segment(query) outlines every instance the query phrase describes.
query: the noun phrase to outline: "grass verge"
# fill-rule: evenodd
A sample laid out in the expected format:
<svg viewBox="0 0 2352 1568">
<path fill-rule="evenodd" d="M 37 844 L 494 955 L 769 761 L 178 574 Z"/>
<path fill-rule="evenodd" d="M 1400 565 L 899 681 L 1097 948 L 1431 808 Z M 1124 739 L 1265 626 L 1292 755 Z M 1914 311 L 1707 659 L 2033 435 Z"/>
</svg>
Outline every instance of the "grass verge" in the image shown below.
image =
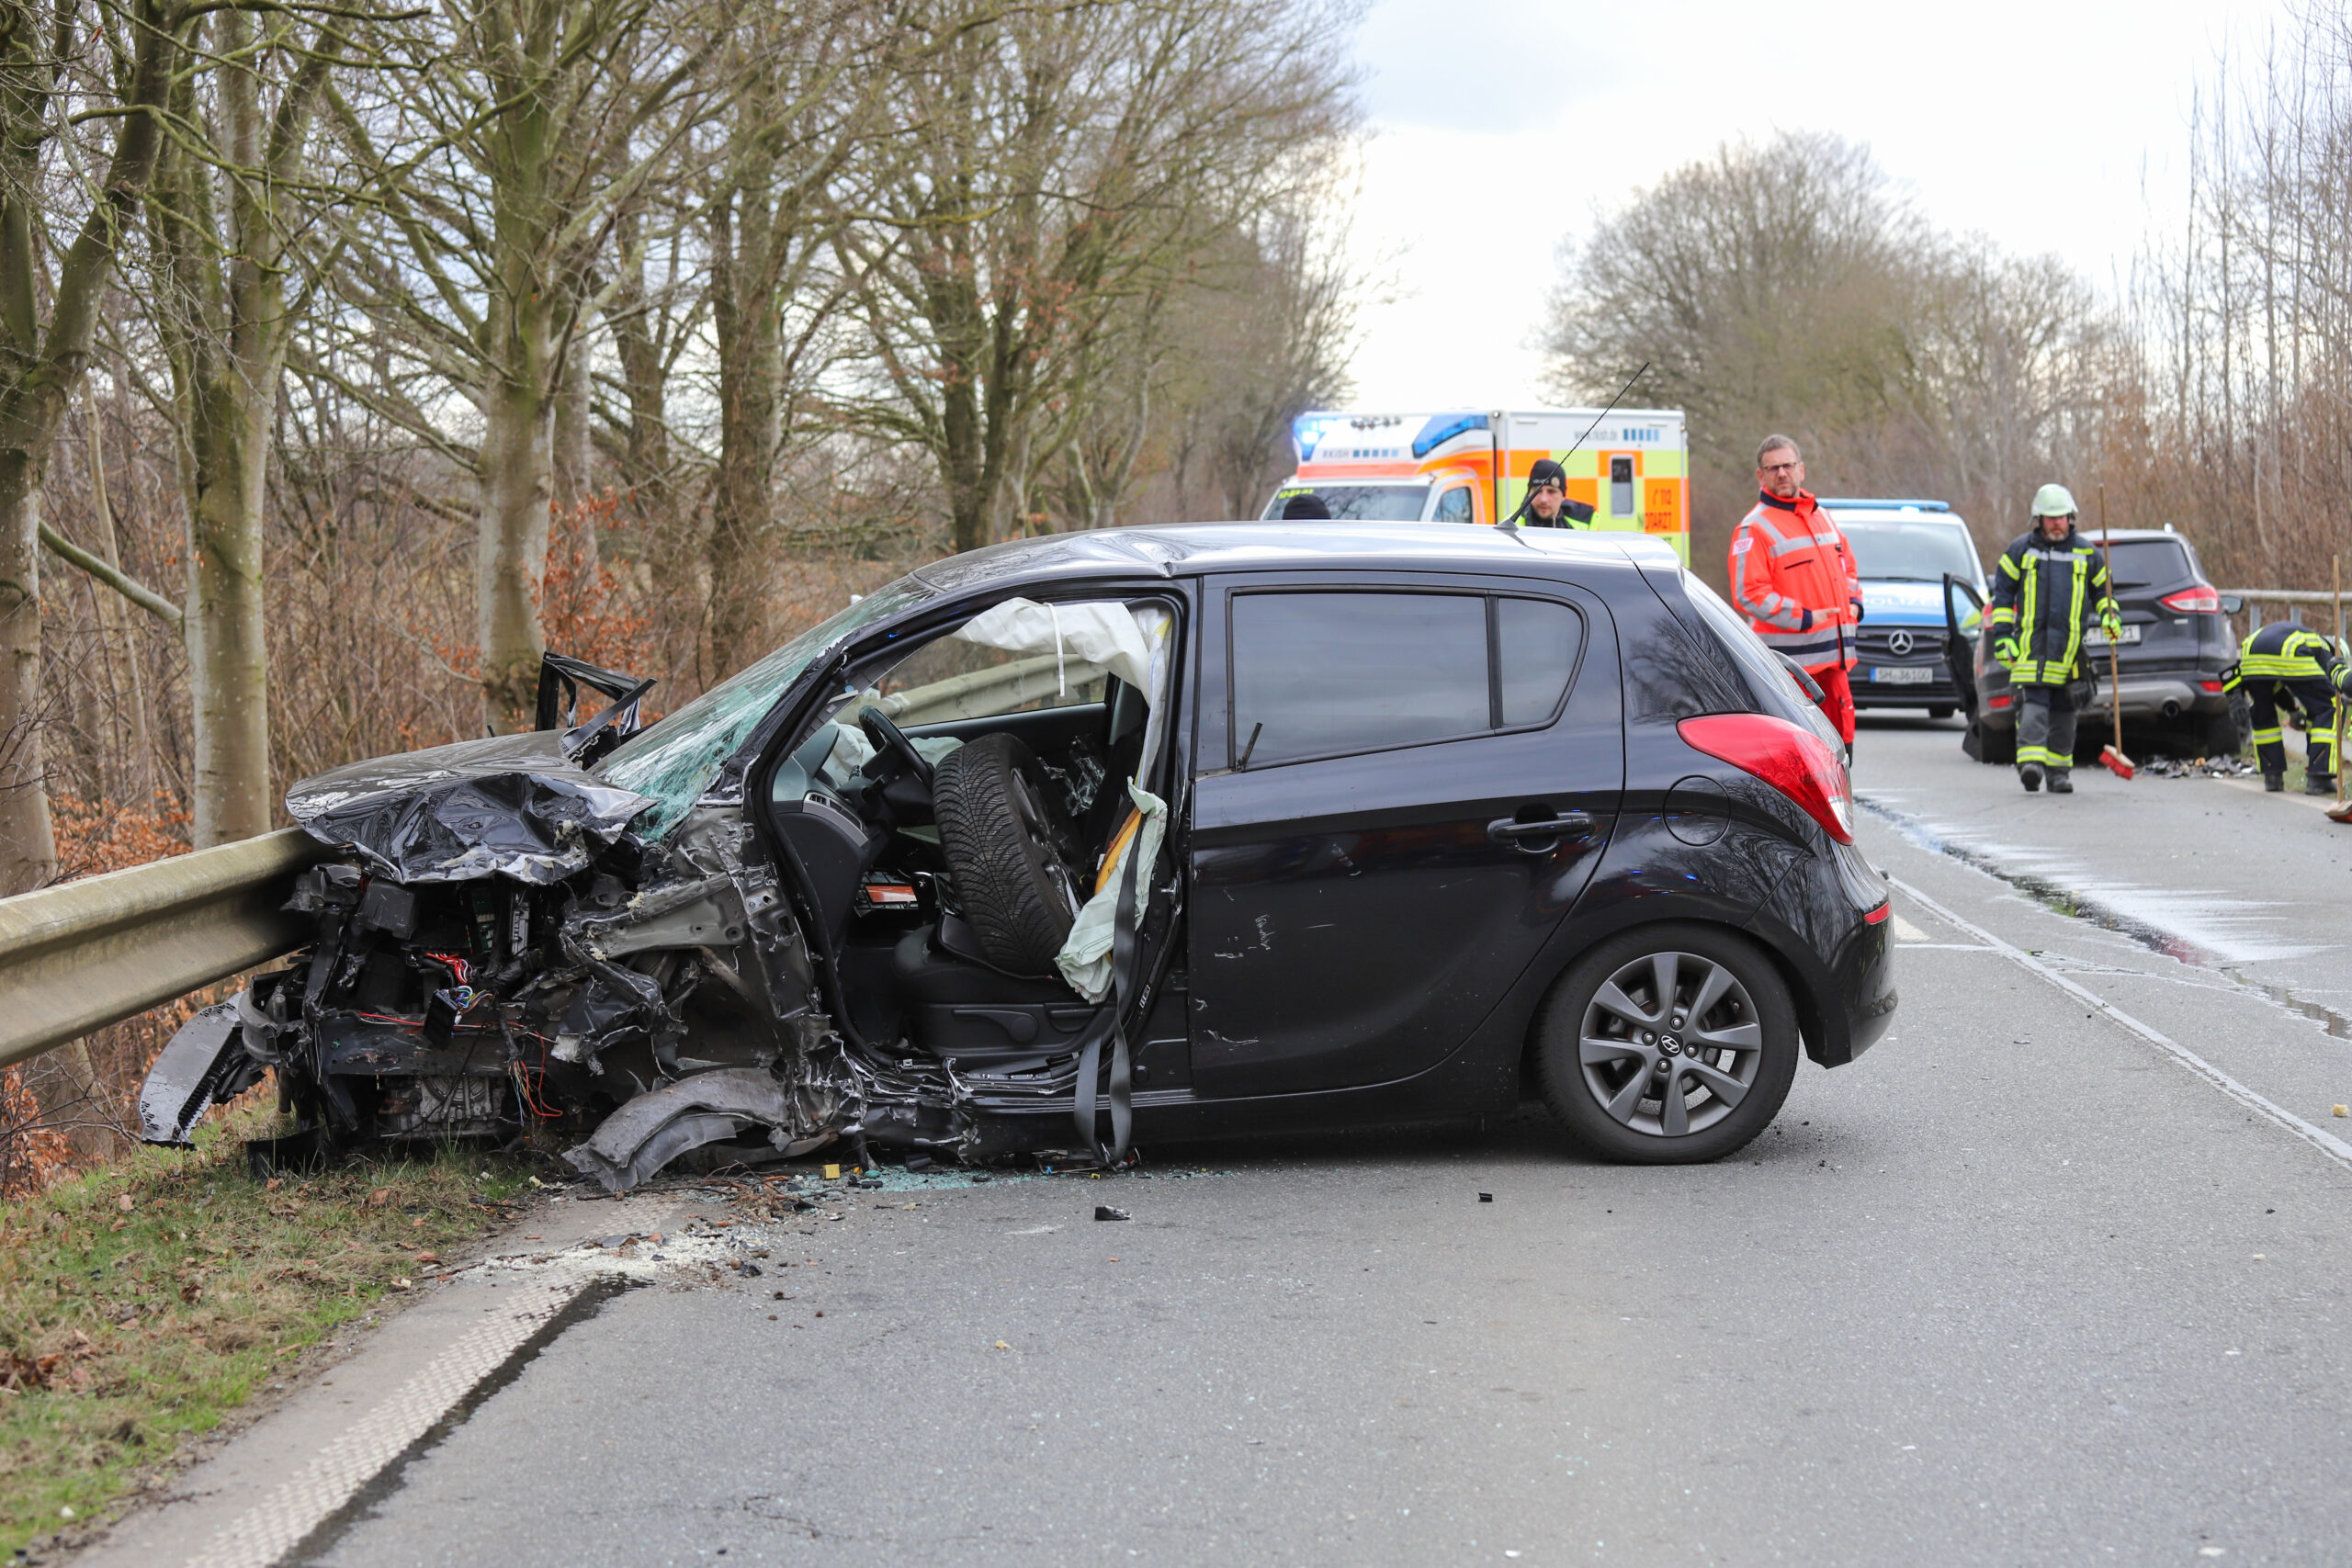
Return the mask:
<svg viewBox="0 0 2352 1568">
<path fill-rule="evenodd" d="M 254 1109 L 201 1131 L 194 1152 L 145 1148 L 121 1164 L 62 1183 L 40 1195 L 0 1204 L 0 1555 L 59 1536 L 69 1544 L 159 1473 L 184 1438 L 208 1430 L 291 1367 L 301 1350 L 435 1268 L 441 1252 L 495 1231 L 530 1175 L 522 1165 L 457 1149 L 401 1161 L 357 1162 L 317 1175 L 255 1180 L 245 1170 L 241 1141 L 276 1130 L 272 1115 Z"/>
</svg>

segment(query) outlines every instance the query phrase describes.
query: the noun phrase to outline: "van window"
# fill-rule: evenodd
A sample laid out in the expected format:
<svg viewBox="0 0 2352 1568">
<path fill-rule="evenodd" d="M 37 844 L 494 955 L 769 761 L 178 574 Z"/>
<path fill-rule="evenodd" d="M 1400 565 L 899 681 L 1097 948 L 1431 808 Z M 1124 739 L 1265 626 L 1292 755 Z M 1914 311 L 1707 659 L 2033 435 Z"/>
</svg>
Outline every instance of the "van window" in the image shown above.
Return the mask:
<svg viewBox="0 0 2352 1568">
<path fill-rule="evenodd" d="M 1333 521 L 1419 521 L 1428 502 L 1428 483 L 1391 483 L 1288 485 L 1278 491 L 1262 513 L 1263 520 L 1281 519 L 1285 502 L 1294 496 L 1312 492 L 1324 502 Z"/>
<path fill-rule="evenodd" d="M 1469 524 L 1475 521 L 1474 504 L 1472 492 L 1468 486 L 1457 486 L 1445 491 L 1439 499 L 1433 520 L 1443 523 Z"/>
<path fill-rule="evenodd" d="M 1616 518 L 1631 517 L 1635 514 L 1634 459 L 1628 456 L 1610 458 L 1611 515 Z"/>
<path fill-rule="evenodd" d="M 1963 527 L 1947 522 L 1867 522 L 1841 524 L 1862 580 L 1937 583 L 1945 573 L 1973 584 L 1979 578 L 1973 546 Z"/>
</svg>

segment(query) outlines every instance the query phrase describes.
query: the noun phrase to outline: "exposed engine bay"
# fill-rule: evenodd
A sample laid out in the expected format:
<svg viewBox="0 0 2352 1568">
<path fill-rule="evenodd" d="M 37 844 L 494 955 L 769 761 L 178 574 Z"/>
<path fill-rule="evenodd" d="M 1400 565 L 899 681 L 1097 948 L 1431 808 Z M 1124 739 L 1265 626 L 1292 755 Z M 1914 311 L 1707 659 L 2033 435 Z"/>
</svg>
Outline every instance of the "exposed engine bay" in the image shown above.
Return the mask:
<svg viewBox="0 0 2352 1568">
<path fill-rule="evenodd" d="M 1177 617 L 1168 602 L 1043 604 L 1017 598 L 864 655 L 830 623 L 660 722 L 639 728 L 636 710 L 650 683 L 549 655 L 537 730 L 356 764 L 302 782 L 287 797 L 294 818 L 337 855 L 302 874 L 287 906 L 316 921 L 314 941 L 179 1032 L 153 1068 L 140 1102 L 148 1141 L 184 1145 L 201 1115 L 270 1076 L 297 1131 L 266 1151 L 278 1163 L 418 1141 L 559 1142 L 573 1168 L 619 1192 L 690 1153 L 702 1166 L 796 1156 L 840 1142 L 864 1161 L 869 1144 L 967 1161 L 1073 1144 L 1108 1160 L 1125 1152 L 1126 1019 L 1148 1004 L 1177 915 L 1177 886 L 1161 856 L 1164 721 Z M 1096 1092 L 1108 1065 L 1110 1137 L 1100 1135 Z M 579 723 L 583 692 L 610 700 Z"/>
</svg>

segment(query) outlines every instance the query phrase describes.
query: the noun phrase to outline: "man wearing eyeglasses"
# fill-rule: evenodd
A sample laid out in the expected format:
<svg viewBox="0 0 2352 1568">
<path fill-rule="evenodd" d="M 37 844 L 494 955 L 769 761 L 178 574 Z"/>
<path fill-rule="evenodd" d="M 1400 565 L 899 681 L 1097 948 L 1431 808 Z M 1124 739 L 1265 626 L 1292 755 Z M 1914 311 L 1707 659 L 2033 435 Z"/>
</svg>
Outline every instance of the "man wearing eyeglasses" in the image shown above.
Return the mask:
<svg viewBox="0 0 2352 1568">
<path fill-rule="evenodd" d="M 1806 471 L 1794 440 L 1776 433 L 1760 442 L 1756 461 L 1760 500 L 1736 528 L 1729 550 L 1728 572 L 1734 601 L 1767 646 L 1794 660 L 1823 691 L 1822 707 L 1844 740 L 1850 759 L 1856 715 L 1847 671 L 1856 663 L 1856 627 L 1863 616 L 1856 558 L 1835 520 L 1803 486 Z"/>
</svg>

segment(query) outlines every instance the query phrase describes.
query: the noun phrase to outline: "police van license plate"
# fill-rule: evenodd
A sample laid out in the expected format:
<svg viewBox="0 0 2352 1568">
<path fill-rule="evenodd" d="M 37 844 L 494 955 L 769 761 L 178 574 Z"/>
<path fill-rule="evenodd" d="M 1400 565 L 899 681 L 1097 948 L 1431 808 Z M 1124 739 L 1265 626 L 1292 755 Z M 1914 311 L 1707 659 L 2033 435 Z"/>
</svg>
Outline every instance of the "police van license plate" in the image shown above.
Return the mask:
<svg viewBox="0 0 2352 1568">
<path fill-rule="evenodd" d="M 2134 623 L 2122 626 L 2120 642 L 2124 645 L 2136 645 L 2142 641 L 2142 627 Z M 2086 630 L 2085 642 L 2086 647 L 2106 647 L 2109 641 L 2102 628 L 2095 627 Z"/>
<path fill-rule="evenodd" d="M 1939 671 L 1933 666 L 1891 667 L 1872 667 L 1871 679 L 1874 683 L 1912 684 L 1932 683 L 1938 678 Z"/>
</svg>

